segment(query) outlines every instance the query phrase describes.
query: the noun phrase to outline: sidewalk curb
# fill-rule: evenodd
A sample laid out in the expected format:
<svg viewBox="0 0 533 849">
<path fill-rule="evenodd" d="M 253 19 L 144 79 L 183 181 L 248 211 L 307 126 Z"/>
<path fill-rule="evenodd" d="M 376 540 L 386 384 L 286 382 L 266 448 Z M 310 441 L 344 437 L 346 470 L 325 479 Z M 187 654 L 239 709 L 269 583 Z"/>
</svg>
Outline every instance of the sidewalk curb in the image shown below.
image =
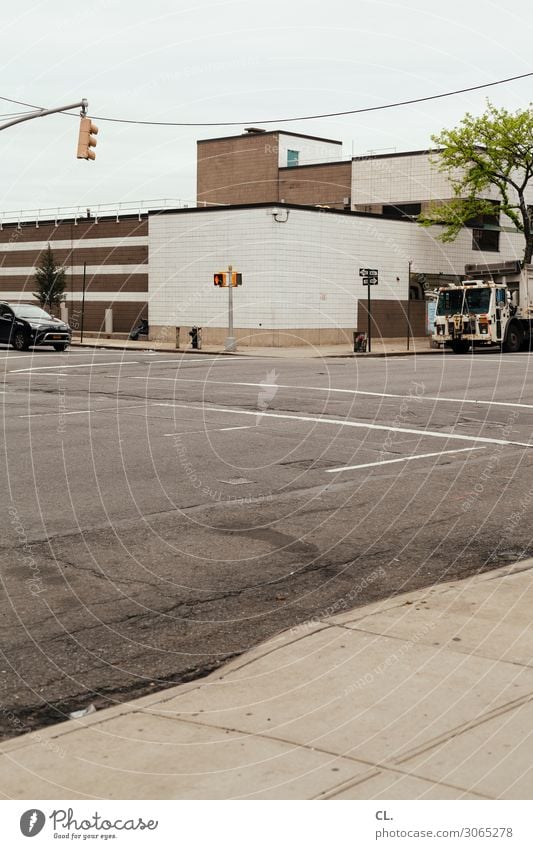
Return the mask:
<svg viewBox="0 0 533 849">
<path fill-rule="evenodd" d="M 404 608 L 406 604 L 413 605 L 420 600 L 425 600 L 455 592 L 460 587 L 469 587 L 513 577 L 525 572 L 533 572 L 533 556 L 484 571 L 475 573 L 465 578 L 456 578 L 401 593 L 346 610 L 312 620 L 313 626 L 305 629 L 305 633 L 298 633 L 298 625 L 280 631 L 225 662 L 206 676 L 179 683 L 109 706 L 78 719 L 67 719 L 0 741 L 0 755 L 30 746 L 33 742 L 57 738 L 76 730 L 97 726 L 109 719 L 119 718 L 145 710 L 149 713 L 159 704 L 173 700 L 176 696 L 200 689 L 260 660 L 279 647 L 301 642 L 314 635 L 316 631 L 321 631 L 335 627 L 339 619 L 349 618 L 350 622 L 355 623 L 375 614 Z M 385 635 L 375 634 L 377 638 Z"/>
<path fill-rule="evenodd" d="M 70 347 L 111 350 L 126 352 L 136 352 L 172 353 L 184 355 L 226 356 L 231 357 L 278 358 L 291 358 L 291 349 L 273 348 L 274 351 L 286 350 L 286 355 L 262 353 L 239 351 L 212 351 L 200 349 L 182 349 L 170 347 L 166 348 L 151 348 L 148 343 L 145 347 L 130 347 L 126 345 L 111 345 L 103 343 L 84 343 L 72 341 Z M 343 353 L 320 353 L 308 355 L 309 359 L 339 358 L 362 359 L 384 358 L 435 355 L 439 354 L 449 356 L 449 352 L 443 350 L 425 349 L 420 351 L 413 350 L 405 351 L 366 353 L 357 353 L 353 352 Z M 298 359 L 305 359 L 305 357 L 298 357 Z"/>
</svg>

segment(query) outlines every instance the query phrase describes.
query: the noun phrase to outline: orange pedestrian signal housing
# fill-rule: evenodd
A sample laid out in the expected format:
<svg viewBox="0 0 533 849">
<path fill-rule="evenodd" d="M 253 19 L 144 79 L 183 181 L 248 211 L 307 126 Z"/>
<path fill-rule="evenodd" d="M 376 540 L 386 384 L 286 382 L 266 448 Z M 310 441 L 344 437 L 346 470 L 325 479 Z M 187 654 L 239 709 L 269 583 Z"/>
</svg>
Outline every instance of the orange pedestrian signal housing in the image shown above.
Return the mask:
<svg viewBox="0 0 533 849">
<path fill-rule="evenodd" d="M 234 287 L 242 285 L 242 274 L 237 272 L 233 272 L 232 275 L 232 286 Z"/>
<path fill-rule="evenodd" d="M 77 153 L 77 159 L 95 160 L 96 155 L 92 148 L 97 146 L 97 141 L 95 137 L 98 133 L 98 127 L 92 123 L 91 119 L 87 117 L 82 117 L 80 121 L 79 135 Z"/>
<path fill-rule="evenodd" d="M 227 285 L 226 280 L 227 274 L 224 272 L 214 273 L 214 285 L 220 287 L 224 287 Z"/>
</svg>

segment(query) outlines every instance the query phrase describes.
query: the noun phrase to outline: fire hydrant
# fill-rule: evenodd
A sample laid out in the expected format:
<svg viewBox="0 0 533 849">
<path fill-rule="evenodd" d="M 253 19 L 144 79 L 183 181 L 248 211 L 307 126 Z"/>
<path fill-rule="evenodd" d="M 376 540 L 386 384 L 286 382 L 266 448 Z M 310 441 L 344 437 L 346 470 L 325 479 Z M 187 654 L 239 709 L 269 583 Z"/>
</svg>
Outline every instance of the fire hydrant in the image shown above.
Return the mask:
<svg viewBox="0 0 533 849">
<path fill-rule="evenodd" d="M 191 337 L 191 347 L 194 349 L 201 349 L 202 345 L 202 337 L 201 339 L 202 328 L 195 326 L 193 326 L 189 332 L 189 336 Z"/>
</svg>

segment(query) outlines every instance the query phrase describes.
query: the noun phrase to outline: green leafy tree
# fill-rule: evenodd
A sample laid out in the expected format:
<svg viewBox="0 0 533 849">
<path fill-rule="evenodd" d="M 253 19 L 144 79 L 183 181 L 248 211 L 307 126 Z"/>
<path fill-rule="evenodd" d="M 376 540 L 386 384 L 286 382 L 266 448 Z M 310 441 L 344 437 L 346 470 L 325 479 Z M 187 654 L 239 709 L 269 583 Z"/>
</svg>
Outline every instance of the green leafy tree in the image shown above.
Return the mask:
<svg viewBox="0 0 533 849">
<path fill-rule="evenodd" d="M 513 112 L 497 108 L 488 102 L 486 112 L 477 118 L 467 113 L 456 128 L 443 130 L 432 137 L 439 157 L 434 160 L 442 172 L 446 173 L 453 189 L 453 198 L 445 203 L 435 203 L 418 217 L 418 222 L 424 226 L 441 224 L 445 227 L 439 238 L 445 242 L 453 241 L 466 223 L 482 215 L 494 216 L 498 209 L 494 202 L 499 200 L 499 210 L 508 217 L 517 229 L 523 233 L 525 242 L 523 259 L 525 263 L 531 263 L 533 252 L 533 208 L 527 204 L 525 193 L 533 174 L 533 106 Z M 480 194 L 493 187 L 496 191 L 492 200 L 481 198 Z"/>
<path fill-rule="evenodd" d="M 37 291 L 33 293 L 42 308 L 51 311 L 59 306 L 65 299 L 66 277 L 66 270 L 56 264 L 54 255 L 49 244 L 47 249 L 41 257 L 35 271 L 35 279 L 37 287 Z"/>
</svg>

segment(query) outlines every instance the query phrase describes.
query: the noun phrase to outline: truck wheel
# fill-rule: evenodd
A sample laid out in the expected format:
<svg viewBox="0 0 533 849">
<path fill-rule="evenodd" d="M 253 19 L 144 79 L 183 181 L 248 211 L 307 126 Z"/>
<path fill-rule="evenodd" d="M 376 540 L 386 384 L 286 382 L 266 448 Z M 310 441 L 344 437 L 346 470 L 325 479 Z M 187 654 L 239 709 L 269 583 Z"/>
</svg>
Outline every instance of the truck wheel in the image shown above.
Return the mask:
<svg viewBox="0 0 533 849">
<path fill-rule="evenodd" d="M 467 353 L 470 349 L 470 342 L 463 340 L 458 340 L 453 342 L 452 343 L 452 349 L 455 354 L 463 354 Z"/>
<path fill-rule="evenodd" d="M 508 330 L 503 346 L 503 351 L 509 353 L 515 353 L 519 352 L 523 341 L 523 336 L 520 328 L 515 324 L 511 324 Z"/>
</svg>

